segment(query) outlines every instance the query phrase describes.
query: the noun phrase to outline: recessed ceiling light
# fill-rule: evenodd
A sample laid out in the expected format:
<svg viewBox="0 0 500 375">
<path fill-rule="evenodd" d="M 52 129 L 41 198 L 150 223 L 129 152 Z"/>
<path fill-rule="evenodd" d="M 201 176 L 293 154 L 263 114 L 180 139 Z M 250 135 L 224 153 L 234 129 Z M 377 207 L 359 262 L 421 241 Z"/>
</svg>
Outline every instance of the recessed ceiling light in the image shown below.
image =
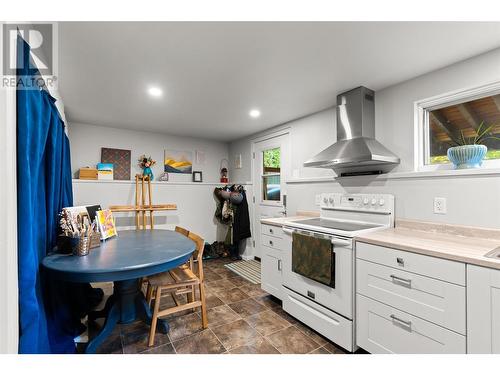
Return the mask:
<svg viewBox="0 0 500 375">
<path fill-rule="evenodd" d="M 148 90 L 148 94 L 153 97 L 161 97 L 163 94 L 163 90 L 157 87 L 150 87 Z"/>
<path fill-rule="evenodd" d="M 261 113 L 260 110 L 256 109 L 252 109 L 249 113 L 249 116 L 253 118 L 257 118 L 260 117 Z"/>
</svg>

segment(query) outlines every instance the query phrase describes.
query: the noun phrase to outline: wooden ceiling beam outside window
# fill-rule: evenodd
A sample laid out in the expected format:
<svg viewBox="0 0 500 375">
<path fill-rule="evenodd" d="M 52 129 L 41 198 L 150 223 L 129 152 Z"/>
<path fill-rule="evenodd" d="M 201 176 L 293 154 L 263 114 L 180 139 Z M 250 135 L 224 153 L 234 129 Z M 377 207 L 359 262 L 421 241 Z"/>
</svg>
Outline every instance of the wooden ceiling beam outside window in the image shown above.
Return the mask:
<svg viewBox="0 0 500 375">
<path fill-rule="evenodd" d="M 496 96 L 492 96 L 492 98 L 499 112 L 500 112 L 500 95 L 494 95 Z"/>
<path fill-rule="evenodd" d="M 457 108 L 461 114 L 473 129 L 477 132 L 478 129 L 481 123 L 481 121 L 477 116 L 473 110 L 468 103 L 457 104 Z"/>
<path fill-rule="evenodd" d="M 429 112 L 430 119 L 434 121 L 438 126 L 440 128 L 451 138 L 456 138 L 458 135 L 458 133 L 454 126 L 450 123 L 448 121 L 438 110 L 433 111 Z"/>
</svg>

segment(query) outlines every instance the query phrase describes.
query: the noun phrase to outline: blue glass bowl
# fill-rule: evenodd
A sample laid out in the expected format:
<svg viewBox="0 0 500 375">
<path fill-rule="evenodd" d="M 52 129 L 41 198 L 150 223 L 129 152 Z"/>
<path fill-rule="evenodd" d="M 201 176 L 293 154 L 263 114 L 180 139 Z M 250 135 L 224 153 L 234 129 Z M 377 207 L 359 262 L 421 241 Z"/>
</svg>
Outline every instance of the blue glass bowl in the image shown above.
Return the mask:
<svg viewBox="0 0 500 375">
<path fill-rule="evenodd" d="M 488 148 L 484 145 L 466 145 L 462 146 L 451 147 L 447 150 L 447 154 L 448 158 L 454 165 L 455 169 L 461 169 L 478 168 L 481 166 L 483 158 L 485 157 Z"/>
</svg>

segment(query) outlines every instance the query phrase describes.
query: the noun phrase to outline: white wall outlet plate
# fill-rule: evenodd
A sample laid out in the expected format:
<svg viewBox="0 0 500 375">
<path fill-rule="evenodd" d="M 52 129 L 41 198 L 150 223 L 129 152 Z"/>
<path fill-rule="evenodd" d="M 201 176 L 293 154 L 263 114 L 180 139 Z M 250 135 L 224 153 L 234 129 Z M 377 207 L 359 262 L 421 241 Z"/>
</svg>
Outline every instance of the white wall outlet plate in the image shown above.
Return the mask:
<svg viewBox="0 0 500 375">
<path fill-rule="evenodd" d="M 434 200 L 434 213 L 437 214 L 446 214 L 447 212 L 446 198 L 442 197 L 435 197 Z"/>
<path fill-rule="evenodd" d="M 321 194 L 316 194 L 315 197 L 315 205 L 320 206 L 321 204 L 321 196 L 322 198 Z"/>
</svg>

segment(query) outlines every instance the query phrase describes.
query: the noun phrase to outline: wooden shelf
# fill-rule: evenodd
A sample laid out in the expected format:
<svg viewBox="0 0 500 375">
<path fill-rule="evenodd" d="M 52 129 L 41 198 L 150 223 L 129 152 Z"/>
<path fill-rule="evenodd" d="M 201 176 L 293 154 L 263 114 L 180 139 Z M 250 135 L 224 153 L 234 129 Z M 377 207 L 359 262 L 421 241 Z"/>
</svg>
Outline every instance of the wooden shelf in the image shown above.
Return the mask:
<svg viewBox="0 0 500 375">
<path fill-rule="evenodd" d="M 109 206 L 109 209 L 113 212 L 135 212 L 156 211 L 160 211 L 177 210 L 177 205 L 175 204 L 165 204 L 163 205 L 140 206 Z"/>
<path fill-rule="evenodd" d="M 155 185 L 170 186 L 181 185 L 204 186 L 223 186 L 226 184 L 219 182 L 203 182 L 181 181 L 152 181 L 150 185 Z M 94 180 L 76 179 L 72 179 L 73 184 L 131 184 L 129 185 L 135 184 L 135 180 Z M 229 185 L 233 184 L 246 185 L 252 185 L 252 182 L 248 181 L 243 183 L 239 182 L 230 182 Z"/>
</svg>

